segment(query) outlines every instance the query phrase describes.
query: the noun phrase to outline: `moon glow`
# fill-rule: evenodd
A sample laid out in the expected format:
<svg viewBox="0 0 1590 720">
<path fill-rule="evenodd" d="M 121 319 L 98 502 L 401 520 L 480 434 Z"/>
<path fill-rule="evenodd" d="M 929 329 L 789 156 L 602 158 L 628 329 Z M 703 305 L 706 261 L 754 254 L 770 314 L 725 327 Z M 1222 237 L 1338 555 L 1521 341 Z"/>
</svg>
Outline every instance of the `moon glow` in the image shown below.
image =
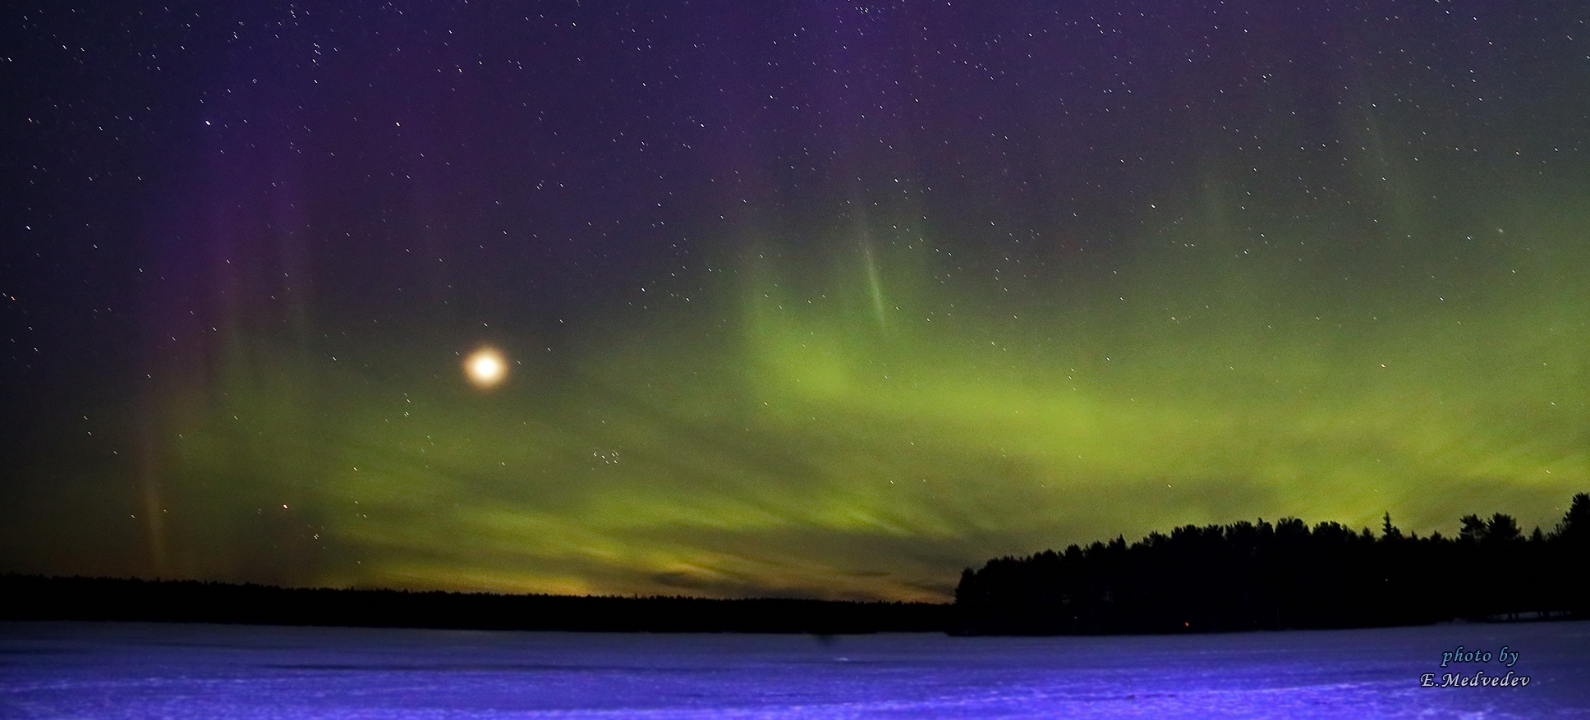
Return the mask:
<svg viewBox="0 0 1590 720">
<path fill-rule="evenodd" d="M 507 363 L 503 354 L 493 348 L 483 347 L 470 354 L 465 360 L 463 365 L 466 376 L 471 383 L 480 389 L 489 389 L 501 383 L 507 376 Z"/>
</svg>

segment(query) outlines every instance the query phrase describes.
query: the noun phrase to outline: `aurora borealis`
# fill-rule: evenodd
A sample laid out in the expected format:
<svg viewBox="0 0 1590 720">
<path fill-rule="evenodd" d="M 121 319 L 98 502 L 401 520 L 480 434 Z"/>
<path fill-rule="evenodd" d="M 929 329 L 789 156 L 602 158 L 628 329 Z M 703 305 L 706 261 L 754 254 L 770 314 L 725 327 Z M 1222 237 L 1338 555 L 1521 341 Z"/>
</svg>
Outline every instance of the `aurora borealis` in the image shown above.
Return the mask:
<svg viewBox="0 0 1590 720">
<path fill-rule="evenodd" d="M 1453 533 L 1460 514 L 1502 512 L 1547 529 L 1590 484 L 1590 11 L 1577 2 L 1079 2 L 464 2 L 7 7 L 0 221 L 0 571 L 176 577 L 307 585 L 578 593 L 946 600 L 962 568 L 990 557 L 1175 527 L 1287 516 Z M 466 358 L 484 347 L 502 354 L 501 382 L 470 383 Z"/>
</svg>

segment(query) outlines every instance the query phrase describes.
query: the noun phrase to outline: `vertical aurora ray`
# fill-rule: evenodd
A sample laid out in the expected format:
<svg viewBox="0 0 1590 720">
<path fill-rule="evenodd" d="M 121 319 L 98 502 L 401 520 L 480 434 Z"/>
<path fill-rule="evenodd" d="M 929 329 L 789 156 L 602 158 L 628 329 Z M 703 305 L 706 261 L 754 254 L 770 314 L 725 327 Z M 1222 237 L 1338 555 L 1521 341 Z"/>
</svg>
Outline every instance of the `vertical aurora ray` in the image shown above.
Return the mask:
<svg viewBox="0 0 1590 720">
<path fill-rule="evenodd" d="M 870 240 L 867 236 L 863 235 L 861 243 L 861 250 L 866 274 L 867 290 L 871 302 L 872 310 L 880 332 L 888 333 L 888 321 L 882 284 Z"/>
</svg>

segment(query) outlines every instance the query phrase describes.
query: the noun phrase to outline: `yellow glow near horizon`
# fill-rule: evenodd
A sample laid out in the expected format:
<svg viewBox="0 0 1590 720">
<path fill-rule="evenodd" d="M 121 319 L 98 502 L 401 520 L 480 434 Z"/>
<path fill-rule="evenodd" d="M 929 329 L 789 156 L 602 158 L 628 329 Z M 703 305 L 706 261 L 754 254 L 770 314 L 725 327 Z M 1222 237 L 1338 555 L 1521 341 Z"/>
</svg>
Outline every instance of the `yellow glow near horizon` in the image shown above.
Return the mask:
<svg viewBox="0 0 1590 720">
<path fill-rule="evenodd" d="M 507 373 L 507 362 L 502 353 L 492 347 L 482 347 L 469 355 L 465 360 L 463 366 L 467 377 L 472 384 L 481 389 L 490 389 L 505 380 Z"/>
</svg>

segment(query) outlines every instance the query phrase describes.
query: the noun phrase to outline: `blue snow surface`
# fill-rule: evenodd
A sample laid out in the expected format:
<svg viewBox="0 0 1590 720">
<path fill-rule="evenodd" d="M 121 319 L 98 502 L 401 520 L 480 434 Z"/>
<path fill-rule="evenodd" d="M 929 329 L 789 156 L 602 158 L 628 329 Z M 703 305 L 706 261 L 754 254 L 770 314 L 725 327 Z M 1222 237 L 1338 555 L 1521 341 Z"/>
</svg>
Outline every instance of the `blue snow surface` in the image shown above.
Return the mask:
<svg viewBox="0 0 1590 720">
<path fill-rule="evenodd" d="M 1443 625 L 1411 628 L 1131 637 L 959 638 L 928 634 L 852 636 L 824 639 L 807 636 L 539 633 L 160 624 L 0 622 L 0 717 L 9 718 L 955 718 L 1590 718 L 1590 622 Z M 1421 687 L 1421 676 L 1508 677 L 1530 681 L 1515 687 Z M 1459 648 L 1491 654 L 1491 661 L 1440 663 Z M 1511 669 L 1500 662 L 1501 647 L 1517 654 Z"/>
</svg>

